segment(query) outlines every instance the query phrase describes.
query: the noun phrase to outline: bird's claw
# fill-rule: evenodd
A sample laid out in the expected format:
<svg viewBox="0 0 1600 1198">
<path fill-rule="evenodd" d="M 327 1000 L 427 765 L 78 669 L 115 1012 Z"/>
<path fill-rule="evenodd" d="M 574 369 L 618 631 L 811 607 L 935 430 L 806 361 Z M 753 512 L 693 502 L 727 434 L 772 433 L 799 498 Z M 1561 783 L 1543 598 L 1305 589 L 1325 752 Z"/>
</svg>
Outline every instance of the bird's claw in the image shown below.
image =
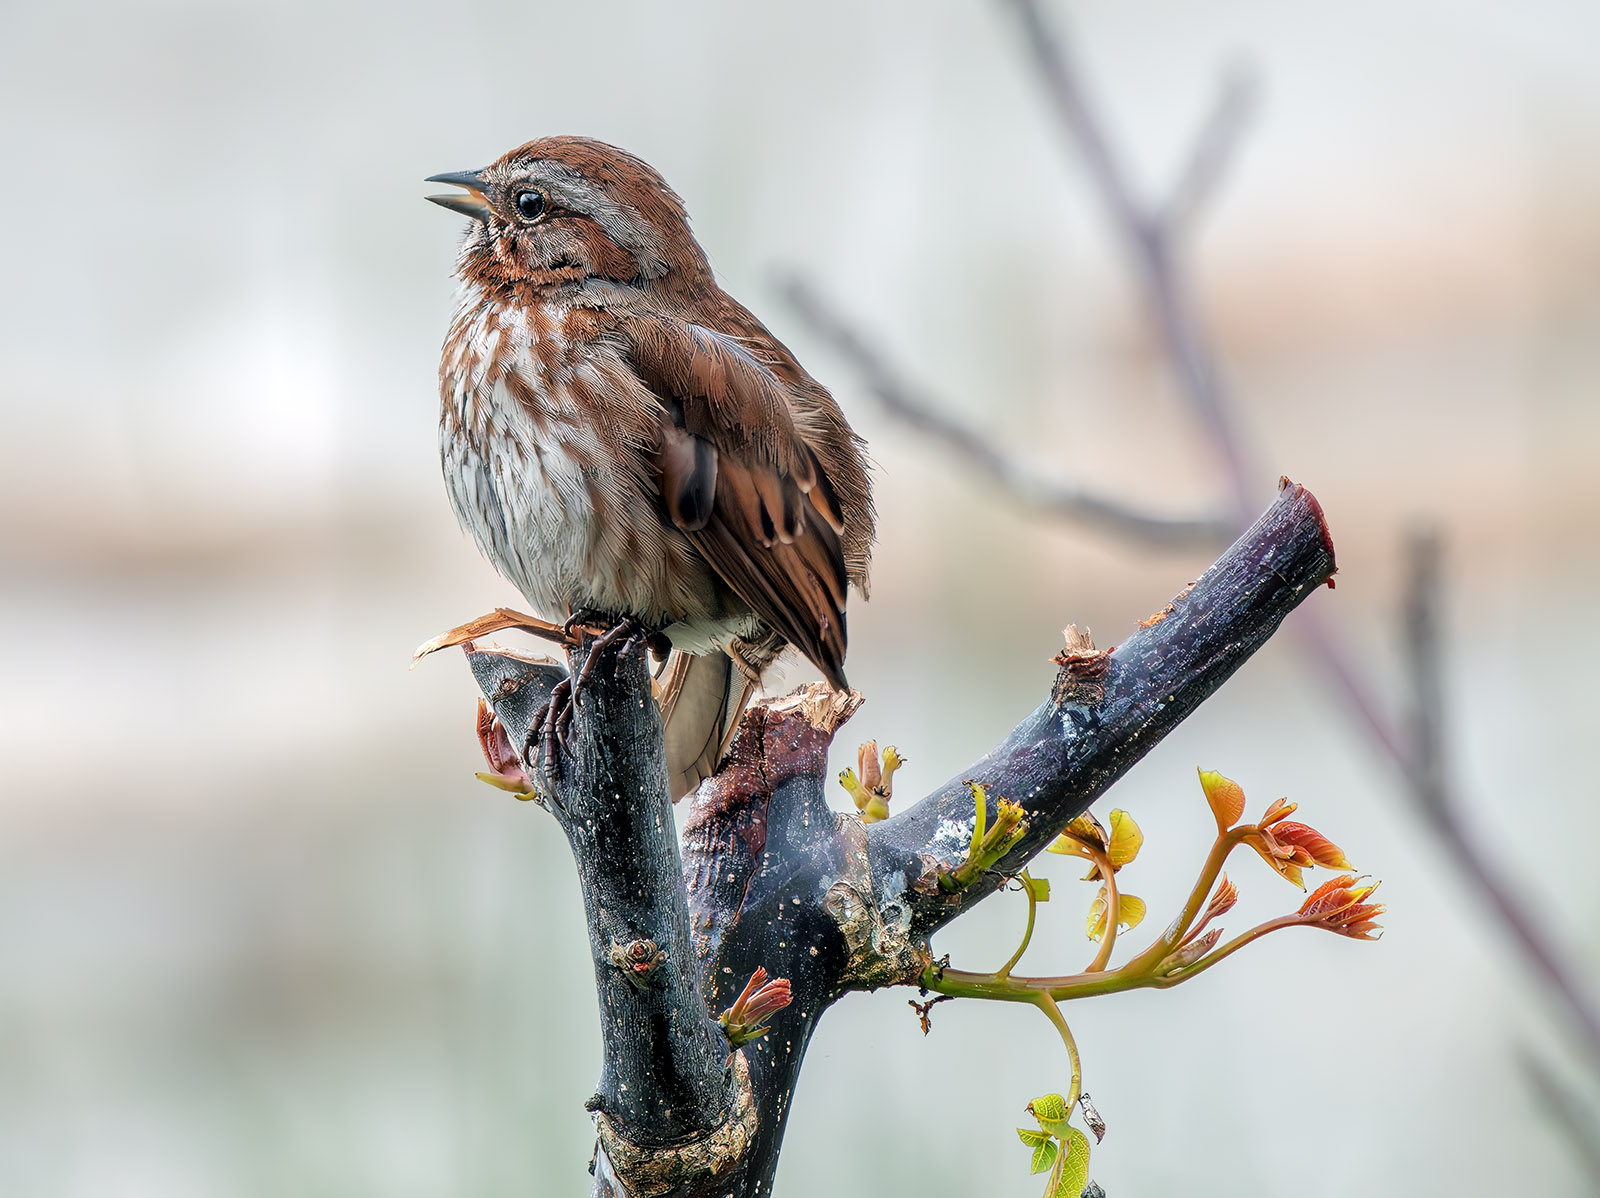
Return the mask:
<svg viewBox="0 0 1600 1198">
<path fill-rule="evenodd" d="M 571 727 L 577 699 L 605 656 L 626 654 L 646 642 L 654 633 L 635 618 L 628 615 L 617 621 L 584 609 L 571 615 L 563 628 L 575 637 L 603 622 L 604 628 L 590 645 L 589 653 L 577 674 L 558 683 L 552 691 L 549 700 L 534 713 L 523 749 L 524 760 L 532 768 L 536 748 L 543 751 L 542 767 L 545 778 L 552 784 L 560 779 L 561 756 L 569 750 Z"/>
<path fill-rule="evenodd" d="M 550 699 L 535 712 L 530 724 L 523 748 L 523 759 L 530 768 L 534 767 L 537 747 L 543 751 L 542 770 L 547 781 L 554 784 L 560 777 L 561 755 L 568 748 L 568 737 L 572 716 L 572 680 L 568 678 L 560 681 L 551 691 Z"/>
</svg>

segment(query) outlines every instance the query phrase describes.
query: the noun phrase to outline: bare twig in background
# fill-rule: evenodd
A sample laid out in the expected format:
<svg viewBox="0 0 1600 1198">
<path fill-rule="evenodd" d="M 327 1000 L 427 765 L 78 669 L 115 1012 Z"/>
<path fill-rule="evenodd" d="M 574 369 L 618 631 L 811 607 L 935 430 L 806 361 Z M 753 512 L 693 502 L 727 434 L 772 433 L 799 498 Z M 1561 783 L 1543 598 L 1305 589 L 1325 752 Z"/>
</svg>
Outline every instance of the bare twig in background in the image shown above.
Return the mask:
<svg viewBox="0 0 1600 1198">
<path fill-rule="evenodd" d="M 1524 1048 L 1518 1054 L 1524 1077 L 1536 1100 L 1549 1112 L 1569 1143 L 1582 1166 L 1593 1191 L 1600 1194 L 1600 1127 L 1596 1113 L 1546 1061 L 1531 1050 Z"/>
<path fill-rule="evenodd" d="M 1241 528 L 1262 476 L 1244 442 L 1214 350 L 1204 330 L 1175 242 L 1216 184 L 1247 121 L 1254 95 L 1247 84 L 1227 82 L 1166 208 L 1141 202 L 1068 54 L 1065 40 L 1047 24 L 1039 0 L 1000 0 L 1017 16 L 1027 54 L 1039 74 L 1066 153 L 1084 167 L 1137 277 L 1157 335 L 1185 398 L 1224 465 L 1233 525 Z M 1524 900 L 1502 881 L 1467 830 L 1462 803 L 1451 787 L 1442 754 L 1435 546 L 1431 565 L 1415 570 L 1409 642 L 1416 715 L 1411 729 L 1402 728 L 1378 698 L 1376 689 L 1336 629 L 1315 610 L 1303 610 L 1293 624 L 1316 669 L 1404 781 L 1408 795 L 1468 883 L 1494 909 L 1508 935 L 1567 1014 L 1594 1061 L 1600 1062 L 1600 1015 L 1577 969 L 1533 918 Z M 789 299 L 804 319 L 865 374 L 869 386 L 893 415 L 962 449 L 966 460 L 1025 503 L 1036 503 L 1032 489 L 1014 486 L 1001 453 L 945 418 L 936 416 L 852 333 L 827 315 L 803 287 L 789 286 Z"/>
<path fill-rule="evenodd" d="M 1128 539 L 1157 547 L 1226 544 L 1238 530 L 1232 521 L 1219 518 L 1168 518 L 1147 514 L 1076 487 L 1043 479 L 1023 468 L 980 432 L 938 411 L 937 405 L 914 391 L 900 379 L 881 354 L 851 326 L 828 309 L 815 291 L 800 278 L 789 276 L 780 280 L 781 294 L 798 316 L 859 372 L 868 390 L 893 417 L 935 440 L 1025 508 L 1058 518 L 1098 527 Z"/>
<path fill-rule="evenodd" d="M 1038 67 L 1070 150 L 1084 161 L 1137 268 L 1149 306 L 1185 395 L 1219 447 L 1229 472 L 1235 512 L 1245 511 L 1258 471 L 1246 468 L 1248 457 L 1209 343 L 1205 336 L 1181 268 L 1170 251 L 1170 231 L 1156 215 L 1139 205 L 1098 118 L 1080 87 L 1061 40 L 1047 28 L 1037 0 L 1005 0 L 1018 13 L 1030 55 Z M 1468 835 L 1460 815 L 1461 805 L 1449 791 L 1438 752 L 1437 712 L 1418 725 L 1431 740 L 1416 745 L 1400 735 L 1331 625 L 1311 613 L 1297 625 L 1317 664 L 1406 780 L 1414 798 L 1473 887 L 1489 901 L 1512 937 L 1568 1011 L 1592 1054 L 1600 1060 L 1600 1017 L 1574 969 L 1550 941 L 1514 893 L 1503 884 Z M 1437 677 L 1420 685 L 1422 702 L 1438 702 Z M 1425 649 L 1436 656 L 1436 637 Z"/>
<path fill-rule="evenodd" d="M 1419 811 L 1431 821 L 1448 820 L 1442 726 L 1444 706 L 1442 651 L 1442 539 L 1437 529 L 1425 526 L 1414 529 L 1405 542 L 1407 573 L 1403 620 L 1407 670 L 1412 685 L 1409 778 Z"/>
<path fill-rule="evenodd" d="M 1223 457 L 1232 493 L 1232 514 L 1240 528 L 1249 516 L 1249 494 L 1260 474 L 1246 468 L 1243 443 L 1232 421 L 1214 353 L 1202 328 L 1184 276 L 1172 257 L 1171 231 L 1157 210 L 1139 201 L 1101 120 L 1090 102 L 1062 41 L 1049 30 L 1036 0 L 1002 0 L 1014 10 L 1023 30 L 1026 50 L 1040 76 L 1051 111 L 1064 133 L 1064 149 L 1075 159 L 1081 160 L 1135 269 L 1160 340 L 1185 395 L 1204 424 L 1215 450 Z M 1222 161 L 1227 155 L 1213 150 L 1212 156 Z M 1240 124 L 1224 125 L 1237 134 Z"/>
<path fill-rule="evenodd" d="M 1227 466 L 1235 513 L 1245 512 L 1260 471 L 1248 467 L 1249 456 L 1182 268 L 1171 252 L 1172 231 L 1155 212 L 1139 204 L 1099 119 L 1080 85 L 1062 40 L 1047 27 L 1038 0 L 1003 0 L 1018 14 L 1028 51 L 1040 73 L 1068 150 L 1085 163 L 1136 269 L 1157 329 L 1188 401 L 1206 427 Z M 1504 885 L 1467 832 L 1458 799 L 1449 791 L 1441 761 L 1429 765 L 1424 758 L 1438 748 L 1437 723 L 1426 724 L 1433 743 L 1419 745 L 1400 734 L 1333 627 L 1312 611 L 1296 625 L 1319 668 L 1395 766 L 1472 888 L 1486 898 L 1510 935 L 1566 1009 L 1594 1058 L 1600 1061 L 1600 1017 L 1576 969 L 1546 936 L 1517 895 Z M 1437 698 L 1437 680 L 1423 684 L 1425 701 Z"/>
<path fill-rule="evenodd" d="M 1164 208 L 1162 222 L 1176 241 L 1195 225 L 1226 175 L 1245 132 L 1255 116 L 1259 99 L 1259 82 L 1254 71 L 1241 65 L 1229 69 L 1225 74 L 1212 107 L 1194 140 L 1188 157 Z"/>
<path fill-rule="evenodd" d="M 1542 982 L 1566 1005 L 1591 1052 L 1600 1059 L 1600 1020 L 1588 991 L 1578 982 L 1576 973 L 1545 934 L 1527 901 L 1500 878 L 1476 841 L 1469 837 L 1448 783 L 1442 739 L 1444 681 L 1441 660 L 1441 545 L 1436 533 L 1426 530 L 1413 534 L 1408 543 L 1408 584 L 1405 608 L 1406 649 L 1412 688 L 1412 746 L 1405 768 L 1415 806 L 1448 851 L 1523 950 Z"/>
</svg>

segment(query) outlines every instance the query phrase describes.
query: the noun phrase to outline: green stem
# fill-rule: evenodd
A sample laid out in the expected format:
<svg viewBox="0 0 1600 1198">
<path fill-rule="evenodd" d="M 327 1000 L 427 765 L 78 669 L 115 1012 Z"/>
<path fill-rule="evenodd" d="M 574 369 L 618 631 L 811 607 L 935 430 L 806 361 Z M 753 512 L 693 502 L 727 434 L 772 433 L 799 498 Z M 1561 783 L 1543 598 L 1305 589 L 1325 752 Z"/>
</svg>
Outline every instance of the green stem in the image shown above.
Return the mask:
<svg viewBox="0 0 1600 1198">
<path fill-rule="evenodd" d="M 1048 992 L 1036 992 L 1033 1002 L 1040 1008 L 1056 1027 L 1067 1050 L 1071 1064 L 1070 1091 L 1065 1104 L 1069 1116 L 1081 1092 L 1081 1063 L 1075 1040 L 1054 998 Z M 1064 1155 L 1066 1145 L 1064 1141 L 1061 1148 Z"/>
<path fill-rule="evenodd" d="M 1157 975 L 1152 970 L 1135 970 L 1133 961 L 1116 970 L 1059 976 L 1021 977 L 988 973 L 977 973 L 947 968 L 937 974 L 931 969 L 925 971 L 919 982 L 925 990 L 955 997 L 1038 1004 L 1042 995 L 1056 1002 L 1144 988 L 1166 989 L 1198 975 L 1219 961 L 1272 931 L 1294 926 L 1308 926 L 1298 913 L 1267 921 L 1235 937 L 1194 964 L 1166 975 Z"/>
<path fill-rule="evenodd" d="M 1191 979 L 1250 943 L 1269 933 L 1283 928 L 1297 926 L 1309 926 L 1297 912 L 1264 922 L 1235 937 L 1190 966 L 1165 976 L 1151 978 L 1148 984 L 1156 988 L 1166 988 Z"/>
<path fill-rule="evenodd" d="M 1067 1162 L 1067 1145 L 1056 1140 L 1056 1161 L 1050 1170 L 1050 1176 L 1045 1181 L 1045 1198 L 1056 1198 L 1056 1192 L 1061 1186 L 1061 1169 Z"/>
<path fill-rule="evenodd" d="M 995 977 L 1001 979 L 1008 978 L 1012 970 L 1020 960 L 1029 946 L 1035 925 L 1037 902 L 1026 869 L 1022 874 L 1024 888 L 1028 901 L 1028 912 L 1025 930 L 1020 944 L 1009 960 L 995 973 Z"/>
<path fill-rule="evenodd" d="M 1243 825 L 1219 834 L 1178 919 L 1146 949 L 1124 965 L 1123 970 L 1138 972 L 1150 972 L 1180 944 L 1202 908 L 1230 854 L 1243 840 L 1246 833 L 1257 830 L 1254 825 Z"/>
<path fill-rule="evenodd" d="M 980 877 L 1008 853 L 1026 834 L 1028 827 L 1019 805 L 1004 799 L 998 799 L 995 821 L 985 828 L 985 811 L 981 788 L 969 783 L 974 786 L 978 815 L 975 825 L 975 834 L 967 858 L 954 869 L 937 875 L 940 891 L 947 894 L 958 893 Z M 981 838 L 976 834 L 982 828 Z"/>
<path fill-rule="evenodd" d="M 1067 1144 L 1058 1140 L 1058 1149 L 1055 1161 L 1047 1180 L 1047 1187 L 1042 1198 L 1054 1198 L 1058 1191 L 1067 1153 Z"/>
</svg>

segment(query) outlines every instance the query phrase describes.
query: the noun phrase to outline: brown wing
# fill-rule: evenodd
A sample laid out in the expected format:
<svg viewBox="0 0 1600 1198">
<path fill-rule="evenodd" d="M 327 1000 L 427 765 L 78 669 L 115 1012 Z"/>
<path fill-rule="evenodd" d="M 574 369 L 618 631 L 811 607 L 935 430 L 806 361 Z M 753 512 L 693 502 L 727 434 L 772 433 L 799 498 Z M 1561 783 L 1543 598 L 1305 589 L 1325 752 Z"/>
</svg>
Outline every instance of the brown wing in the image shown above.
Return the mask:
<svg viewBox="0 0 1600 1198">
<path fill-rule="evenodd" d="M 835 688 L 844 689 L 846 570 L 840 539 L 843 525 L 839 502 L 812 449 L 797 431 L 781 383 L 736 340 L 685 320 L 654 314 L 625 319 L 619 328 L 631 368 L 662 404 L 661 440 L 655 462 L 659 489 L 669 517 L 683 530 L 725 583 L 764 621 L 809 658 Z"/>
</svg>

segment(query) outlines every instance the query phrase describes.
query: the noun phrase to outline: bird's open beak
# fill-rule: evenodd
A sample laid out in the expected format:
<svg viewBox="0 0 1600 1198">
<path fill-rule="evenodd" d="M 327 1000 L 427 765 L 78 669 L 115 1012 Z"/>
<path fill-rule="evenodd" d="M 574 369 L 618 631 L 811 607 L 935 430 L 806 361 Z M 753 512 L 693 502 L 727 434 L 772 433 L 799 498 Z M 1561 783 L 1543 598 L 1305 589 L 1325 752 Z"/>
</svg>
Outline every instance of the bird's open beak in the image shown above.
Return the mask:
<svg viewBox="0 0 1600 1198">
<path fill-rule="evenodd" d="M 481 171 L 464 171 L 434 175 L 424 181 L 432 183 L 445 183 L 464 189 L 465 194 L 454 194 L 432 195 L 425 197 L 431 202 L 479 221 L 485 221 L 490 214 L 490 207 L 482 190 Z"/>
</svg>

